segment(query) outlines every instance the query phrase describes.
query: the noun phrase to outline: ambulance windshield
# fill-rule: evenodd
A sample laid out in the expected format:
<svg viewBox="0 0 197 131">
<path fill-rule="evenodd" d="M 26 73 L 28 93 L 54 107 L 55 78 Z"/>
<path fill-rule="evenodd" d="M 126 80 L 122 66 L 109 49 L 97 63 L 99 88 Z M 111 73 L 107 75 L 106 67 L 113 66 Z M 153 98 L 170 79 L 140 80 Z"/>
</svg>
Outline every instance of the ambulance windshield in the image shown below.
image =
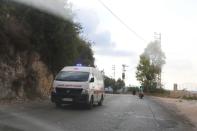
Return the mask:
<svg viewBox="0 0 197 131">
<path fill-rule="evenodd" d="M 73 71 L 60 71 L 62 72 L 58 73 L 58 75 L 57 75 L 55 80 L 60 81 L 74 81 L 83 82 L 88 81 L 89 76 L 89 72 L 85 72 Z"/>
</svg>

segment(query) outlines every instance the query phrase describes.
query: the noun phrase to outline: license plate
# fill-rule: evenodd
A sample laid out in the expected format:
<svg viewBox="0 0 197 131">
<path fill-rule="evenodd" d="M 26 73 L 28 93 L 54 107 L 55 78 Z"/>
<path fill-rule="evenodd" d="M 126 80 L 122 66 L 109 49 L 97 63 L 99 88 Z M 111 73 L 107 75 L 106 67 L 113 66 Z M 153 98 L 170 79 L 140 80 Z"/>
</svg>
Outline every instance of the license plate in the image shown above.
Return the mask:
<svg viewBox="0 0 197 131">
<path fill-rule="evenodd" d="M 70 102 L 74 100 L 71 98 L 63 98 L 62 101 L 69 101 Z"/>
</svg>

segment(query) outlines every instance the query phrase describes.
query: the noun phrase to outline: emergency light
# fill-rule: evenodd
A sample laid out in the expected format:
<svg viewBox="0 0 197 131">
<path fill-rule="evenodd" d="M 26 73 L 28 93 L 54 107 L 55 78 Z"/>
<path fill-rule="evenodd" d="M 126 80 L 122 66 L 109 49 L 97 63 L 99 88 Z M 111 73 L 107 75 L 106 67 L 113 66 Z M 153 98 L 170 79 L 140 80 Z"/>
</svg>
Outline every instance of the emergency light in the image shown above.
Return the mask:
<svg viewBox="0 0 197 131">
<path fill-rule="evenodd" d="M 81 67 L 83 65 L 81 64 L 77 64 L 75 65 Z"/>
</svg>

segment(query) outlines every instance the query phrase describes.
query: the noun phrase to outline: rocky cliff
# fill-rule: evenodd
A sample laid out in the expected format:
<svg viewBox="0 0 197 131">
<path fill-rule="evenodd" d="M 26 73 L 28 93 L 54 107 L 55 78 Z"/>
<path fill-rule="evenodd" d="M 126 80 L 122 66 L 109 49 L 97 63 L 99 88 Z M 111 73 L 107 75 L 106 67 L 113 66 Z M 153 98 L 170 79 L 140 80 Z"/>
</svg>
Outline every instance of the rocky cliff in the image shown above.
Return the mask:
<svg viewBox="0 0 197 131">
<path fill-rule="evenodd" d="M 41 60 L 39 54 L 38 54 L 34 52 L 26 52 L 14 53 L 14 48 L 10 46 L 9 47 L 9 51 L 7 55 L 1 55 L 0 58 L 0 99 L 4 99 L 23 98 L 27 98 L 44 97 L 48 96 L 50 92 L 53 78 L 53 76 L 50 72 L 47 67 Z"/>
</svg>

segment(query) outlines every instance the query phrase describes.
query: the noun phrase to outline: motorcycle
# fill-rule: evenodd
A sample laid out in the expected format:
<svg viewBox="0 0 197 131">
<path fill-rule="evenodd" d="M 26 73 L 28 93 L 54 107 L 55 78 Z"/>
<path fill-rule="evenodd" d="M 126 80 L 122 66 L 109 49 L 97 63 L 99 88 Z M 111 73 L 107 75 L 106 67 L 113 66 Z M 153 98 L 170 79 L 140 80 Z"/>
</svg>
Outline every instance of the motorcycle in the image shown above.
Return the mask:
<svg viewBox="0 0 197 131">
<path fill-rule="evenodd" d="M 139 93 L 139 98 L 142 99 L 143 99 L 144 95 L 143 93 Z"/>
<path fill-rule="evenodd" d="M 136 95 L 136 91 L 134 89 L 132 92 L 133 95 Z"/>
</svg>

